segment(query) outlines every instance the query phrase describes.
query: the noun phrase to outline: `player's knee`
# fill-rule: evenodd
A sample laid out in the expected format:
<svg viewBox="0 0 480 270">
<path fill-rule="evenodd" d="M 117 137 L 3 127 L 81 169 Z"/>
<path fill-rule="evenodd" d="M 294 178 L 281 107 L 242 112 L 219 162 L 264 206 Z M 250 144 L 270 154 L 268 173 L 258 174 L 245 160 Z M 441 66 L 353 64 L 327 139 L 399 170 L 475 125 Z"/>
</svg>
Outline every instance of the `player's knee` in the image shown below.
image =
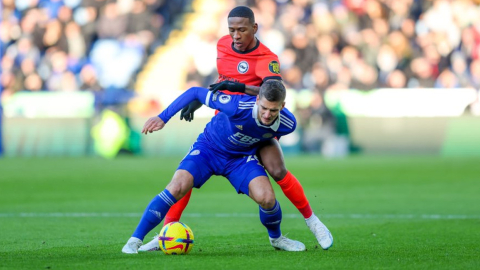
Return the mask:
<svg viewBox="0 0 480 270">
<path fill-rule="evenodd" d="M 172 183 L 169 183 L 166 188 L 174 198 L 178 200 L 181 199 L 183 197 L 181 187 L 177 185 L 172 185 Z"/>
<path fill-rule="evenodd" d="M 274 207 L 276 202 L 276 200 L 275 196 L 273 192 L 265 192 L 262 196 L 259 201 L 259 205 L 264 209 L 270 209 Z"/>
<path fill-rule="evenodd" d="M 175 199 L 180 200 L 183 196 L 184 198 L 185 194 L 192 188 L 189 188 L 187 183 L 184 183 L 184 181 L 172 181 L 172 182 L 168 184 L 166 188 L 171 194 Z"/>
<path fill-rule="evenodd" d="M 177 170 L 174 175 L 172 181 L 167 185 L 166 189 L 178 200 L 182 198 L 186 193 L 192 189 L 193 185 L 193 177 L 188 171 L 184 170 Z"/>
<path fill-rule="evenodd" d="M 267 168 L 267 170 L 270 176 L 277 182 L 281 180 L 285 177 L 287 173 L 287 168 L 286 170 L 285 166 L 278 165 L 276 166 L 270 166 L 270 168 Z"/>
</svg>

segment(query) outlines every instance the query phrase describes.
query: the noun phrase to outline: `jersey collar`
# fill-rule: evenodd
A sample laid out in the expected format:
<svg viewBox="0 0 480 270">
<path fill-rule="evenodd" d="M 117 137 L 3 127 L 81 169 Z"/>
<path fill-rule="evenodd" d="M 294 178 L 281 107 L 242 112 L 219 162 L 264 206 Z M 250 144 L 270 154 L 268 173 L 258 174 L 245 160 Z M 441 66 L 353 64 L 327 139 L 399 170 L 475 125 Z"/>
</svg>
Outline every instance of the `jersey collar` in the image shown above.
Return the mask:
<svg viewBox="0 0 480 270">
<path fill-rule="evenodd" d="M 255 120 L 258 126 L 261 127 L 265 128 L 269 128 L 276 132 L 277 132 L 278 129 L 280 125 L 280 120 L 281 114 L 280 112 L 277 118 L 271 125 L 267 126 L 262 124 L 258 119 L 258 108 L 257 103 L 254 103 L 254 105 L 252 111 L 252 116 Z"/>
<path fill-rule="evenodd" d="M 256 47 L 255 45 L 252 49 L 244 51 L 243 52 L 236 49 L 235 49 L 233 41 L 232 40 L 231 46 L 232 50 L 237 53 L 240 54 L 247 54 L 257 49 L 260 45 L 260 41 L 255 37 L 255 38 L 257 42 Z"/>
</svg>

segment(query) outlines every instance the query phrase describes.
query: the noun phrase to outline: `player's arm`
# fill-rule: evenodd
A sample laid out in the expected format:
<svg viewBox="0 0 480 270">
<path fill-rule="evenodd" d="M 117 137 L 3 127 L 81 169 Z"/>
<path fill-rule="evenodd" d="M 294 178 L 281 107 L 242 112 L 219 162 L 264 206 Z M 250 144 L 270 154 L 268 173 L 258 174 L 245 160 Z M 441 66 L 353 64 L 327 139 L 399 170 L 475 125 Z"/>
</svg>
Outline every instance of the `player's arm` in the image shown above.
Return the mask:
<svg viewBox="0 0 480 270">
<path fill-rule="evenodd" d="M 227 90 L 231 92 L 237 92 L 244 93 L 249 95 L 256 96 L 258 95 L 260 90 L 260 86 L 248 85 L 242 83 L 229 81 L 224 81 L 210 85 L 209 89 L 214 93 L 215 93 L 220 90 Z M 279 77 L 273 77 L 271 78 L 267 78 L 267 80 L 272 79 L 277 79 L 281 80 L 281 78 Z"/>
<path fill-rule="evenodd" d="M 257 77 L 262 78 L 262 81 L 265 82 L 269 80 L 282 80 L 280 73 L 280 66 L 279 61 L 277 56 L 272 53 L 258 60 L 257 65 L 255 71 Z M 260 86 L 246 86 L 246 89 L 245 93 L 251 95 L 258 95 L 259 93 Z"/>
<path fill-rule="evenodd" d="M 165 125 L 165 123 L 160 117 L 156 116 L 154 117 L 150 117 L 144 125 L 144 126 L 141 133 L 142 133 L 146 135 L 155 131 L 161 130 Z"/>
<path fill-rule="evenodd" d="M 245 93 L 249 95 L 256 96 L 258 95 L 260 90 L 260 86 L 246 85 L 245 88 Z M 273 77 L 268 77 L 263 80 L 264 82 L 270 80 L 280 80 L 281 82 L 282 78 L 281 77 L 271 76 Z"/>
<path fill-rule="evenodd" d="M 200 102 L 196 100 L 195 100 L 191 102 L 181 110 L 180 116 L 180 120 L 186 119 L 184 120 L 190 122 L 194 119 L 194 112 L 200 108 L 203 104 Z"/>
<path fill-rule="evenodd" d="M 247 85 L 245 87 L 245 93 L 249 95 L 256 96 L 259 94 L 260 87 L 259 86 Z"/>
<path fill-rule="evenodd" d="M 205 88 L 199 87 L 192 87 L 183 93 L 177 98 L 160 114 L 157 116 L 160 118 L 166 123 L 178 112 L 192 102 L 195 101 L 199 102 L 201 104 L 205 104 L 206 100 L 209 90 Z"/>
<path fill-rule="evenodd" d="M 249 85 L 245 85 L 245 93 L 249 95 L 256 96 L 258 95 L 260 90 L 260 86 Z M 263 80 L 264 82 L 270 80 L 282 80 L 281 77 L 271 76 L 273 77 L 268 77 Z"/>
<path fill-rule="evenodd" d="M 245 92 L 245 85 L 228 81 L 224 81 L 226 82 L 215 83 L 210 85 L 209 88 L 213 93 L 215 93 L 219 90 L 228 90 L 230 87 L 232 92 Z M 196 100 L 192 101 L 188 105 L 183 108 L 180 114 L 180 120 L 186 119 L 184 120 L 190 122 L 194 119 L 194 112 L 199 109 L 202 105 L 202 103 Z"/>
<path fill-rule="evenodd" d="M 193 101 L 197 101 L 201 104 L 206 102 L 205 99 L 210 91 L 208 89 L 199 87 L 192 87 L 186 91 L 171 103 L 162 113 L 157 116 L 149 118 L 142 129 L 142 133 L 146 134 L 151 133 L 155 131 L 161 130 L 170 119 L 179 111 Z"/>
<path fill-rule="evenodd" d="M 229 115 L 233 114 L 237 106 L 232 106 L 229 102 L 233 98 L 229 95 L 222 95 L 218 98 L 218 94 L 219 93 L 215 94 L 205 88 L 199 87 L 192 87 L 186 91 L 171 103 L 158 117 L 162 119 L 165 124 L 178 112 L 183 108 L 193 101 L 197 101 L 213 109 L 217 109 Z M 223 101 L 218 99 L 224 97 Z"/>
<path fill-rule="evenodd" d="M 258 95 L 260 87 L 252 86 L 246 86 L 245 84 L 236 82 L 228 81 L 221 81 L 223 82 L 215 83 L 210 85 L 209 89 L 213 94 L 217 94 L 218 90 L 228 90 L 232 92 L 237 92 L 246 93 L 250 95 Z M 194 100 L 182 109 L 180 117 L 180 121 L 184 119 L 189 122 L 194 119 L 194 112 L 202 106 L 202 103 L 196 100 Z M 225 108 L 222 109 L 225 110 Z"/>
</svg>

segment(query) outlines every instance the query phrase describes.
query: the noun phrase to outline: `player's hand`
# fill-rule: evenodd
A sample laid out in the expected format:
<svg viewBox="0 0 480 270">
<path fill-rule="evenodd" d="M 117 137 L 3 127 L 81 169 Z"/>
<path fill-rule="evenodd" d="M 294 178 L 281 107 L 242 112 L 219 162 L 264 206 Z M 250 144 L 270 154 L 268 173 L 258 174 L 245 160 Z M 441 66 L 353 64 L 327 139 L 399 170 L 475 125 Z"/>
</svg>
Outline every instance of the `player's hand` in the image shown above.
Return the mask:
<svg viewBox="0 0 480 270">
<path fill-rule="evenodd" d="M 194 112 L 202 106 L 202 103 L 197 100 L 194 100 L 187 106 L 182 109 L 180 115 L 180 120 L 186 119 L 184 120 L 190 122 L 194 119 Z"/>
<path fill-rule="evenodd" d="M 146 135 L 155 131 L 161 130 L 165 125 L 165 123 L 160 117 L 156 116 L 148 119 L 144 126 L 142 130 L 142 134 L 143 133 Z"/>
<path fill-rule="evenodd" d="M 245 93 L 245 84 L 231 81 L 223 81 L 218 83 L 212 84 L 209 87 L 210 91 L 212 91 L 212 93 L 215 93 L 220 90 L 227 90 L 232 92 L 236 92 Z"/>
</svg>

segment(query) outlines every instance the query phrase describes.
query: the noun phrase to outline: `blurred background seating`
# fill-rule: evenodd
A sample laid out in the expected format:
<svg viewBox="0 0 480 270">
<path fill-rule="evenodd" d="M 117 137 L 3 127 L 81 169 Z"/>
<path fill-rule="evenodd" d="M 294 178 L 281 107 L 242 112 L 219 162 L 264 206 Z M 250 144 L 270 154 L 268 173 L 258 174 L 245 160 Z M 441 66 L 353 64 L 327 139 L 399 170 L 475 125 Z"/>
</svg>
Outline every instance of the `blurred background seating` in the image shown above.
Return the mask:
<svg viewBox="0 0 480 270">
<path fill-rule="evenodd" d="M 235 5 L 247 5 L 253 9 L 259 26 L 257 37 L 280 57 L 282 75 L 289 92 L 289 108 L 295 111 L 299 124 L 299 150 L 306 152 L 321 152 L 323 144 L 335 135 L 345 135 L 349 141 L 349 131 L 340 114 L 327 103 L 329 92 L 355 91 L 366 92 L 380 88 L 415 89 L 427 88 L 456 89 L 465 88 L 478 90 L 480 86 L 480 12 L 479 1 L 357 0 L 332 1 L 300 0 L 245 0 L 241 1 L 199 0 L 85 0 L 2 0 L 2 17 L 0 34 L 1 62 L 1 96 L 3 104 L 17 92 L 94 92 L 97 115 L 105 108 L 111 108 L 125 117 L 145 117 L 159 112 L 183 91 L 192 86 L 207 86 L 216 80 L 216 41 L 228 32 L 226 15 Z M 480 115 L 480 107 L 477 96 L 465 109 L 468 114 Z M 204 108 L 198 112 L 198 117 L 211 117 L 211 111 Z M 355 150 L 355 145 L 349 145 L 349 151 Z"/>
</svg>

